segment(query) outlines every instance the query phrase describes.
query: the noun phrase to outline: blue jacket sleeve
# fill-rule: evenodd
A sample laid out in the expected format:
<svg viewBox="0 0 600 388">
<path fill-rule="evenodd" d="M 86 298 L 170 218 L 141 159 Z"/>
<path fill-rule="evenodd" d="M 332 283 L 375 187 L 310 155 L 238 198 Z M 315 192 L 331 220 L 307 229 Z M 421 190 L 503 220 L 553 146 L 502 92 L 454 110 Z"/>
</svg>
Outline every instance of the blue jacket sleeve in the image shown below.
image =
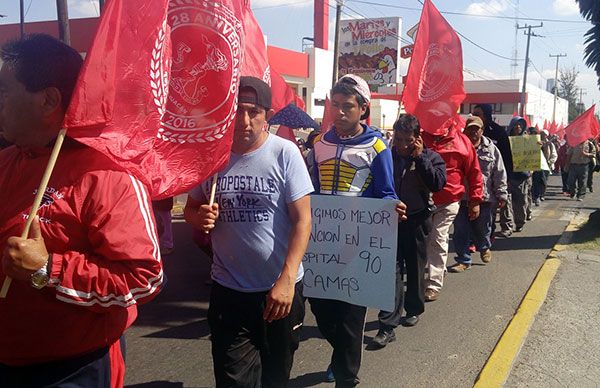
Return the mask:
<svg viewBox="0 0 600 388">
<path fill-rule="evenodd" d="M 394 188 L 393 165 L 391 150 L 387 147 L 385 150 L 381 151 L 373 161 L 371 168 L 371 172 L 373 179 L 371 185 L 373 185 L 372 198 L 391 199 L 398 199 Z"/>
<path fill-rule="evenodd" d="M 446 163 L 438 153 L 427 149 L 425 149 L 419 158 L 415 158 L 415 167 L 424 183 L 431 192 L 438 192 L 446 185 Z"/>
</svg>

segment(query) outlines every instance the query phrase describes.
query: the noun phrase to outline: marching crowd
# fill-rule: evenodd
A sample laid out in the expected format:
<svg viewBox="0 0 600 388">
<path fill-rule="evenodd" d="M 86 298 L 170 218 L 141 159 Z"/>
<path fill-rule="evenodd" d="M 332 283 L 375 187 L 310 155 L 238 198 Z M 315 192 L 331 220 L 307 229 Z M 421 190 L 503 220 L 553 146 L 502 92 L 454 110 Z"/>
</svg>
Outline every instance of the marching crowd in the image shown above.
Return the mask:
<svg viewBox="0 0 600 388">
<path fill-rule="evenodd" d="M 395 306 L 393 311 L 379 311 L 379 330 L 371 346 L 382 349 L 395 339 L 394 329 L 400 325 L 416 326 L 427 302 L 438 300 L 447 271 L 459 273 L 470 269 L 474 251 L 485 264 L 492 260 L 493 240 L 521 232 L 531 216 L 531 208 L 544 200 L 548 175 L 553 172 L 562 174 L 564 194 L 582 201 L 591 184 L 596 162 L 596 146 L 592 139 L 574 147 L 542 130 L 539 145 L 543 158 L 541 171 L 515 171 L 509 137 L 535 134 L 522 117 L 514 117 L 506 130 L 494 122 L 490 104 L 477 105 L 463 127 L 454 123 L 437 136 L 422 130 L 417 117 L 404 113 L 395 121 L 390 141 L 364 123 L 369 118 L 371 94 L 367 83 L 355 74 L 341 77 L 330 92 L 334 125 L 330 130 L 310 135 L 304 158 L 296 145 L 265 130 L 273 112 L 270 86 L 256 77 L 241 77 L 230 161 L 215 181 L 202 182 L 190 192 L 184 211 L 186 221 L 210 237 L 212 252 L 212 286 L 208 316 L 215 378 L 218 387 L 286 387 L 305 314 L 302 259 L 309 240 L 311 225 L 310 194 L 376 198 L 395 201 L 399 219 Z M 160 250 L 167 255 L 174 248 L 167 232 L 155 233 L 168 229 L 171 202 L 155 207 L 155 219 L 144 185 L 104 156 L 68 138 L 29 236 L 20 237 L 24 219 L 65 113 L 82 61 L 76 52 L 53 38 L 36 34 L 5 45 L 0 52 L 3 63 L 0 73 L 0 129 L 9 147 L 0 152 L 3 207 L 0 211 L 1 280 L 8 276 L 15 280 L 8 297 L 0 300 L 0 386 L 41 387 L 49 386 L 116 387 L 124 385 L 124 332 L 137 318 L 137 305 L 153 298 L 164 284 Z M 367 307 L 330 299 L 307 298 L 319 329 L 333 350 L 326 378 L 338 387 L 358 386 Z M 448 266 L 449 230 L 454 224 L 455 263 Z M 497 214 L 500 228 L 494 231 Z"/>
</svg>

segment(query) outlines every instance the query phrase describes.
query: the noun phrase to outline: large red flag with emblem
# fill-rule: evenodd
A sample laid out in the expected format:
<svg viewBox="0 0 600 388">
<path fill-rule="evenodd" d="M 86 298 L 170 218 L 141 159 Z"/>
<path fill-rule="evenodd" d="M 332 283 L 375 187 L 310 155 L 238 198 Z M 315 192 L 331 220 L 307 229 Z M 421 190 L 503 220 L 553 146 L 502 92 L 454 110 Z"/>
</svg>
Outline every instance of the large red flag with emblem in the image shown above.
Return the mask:
<svg viewBox="0 0 600 388">
<path fill-rule="evenodd" d="M 408 113 L 417 116 L 424 131 L 435 135 L 442 134 L 452 123 L 459 107 L 466 95 L 464 90 L 461 42 L 457 34 L 434 6 L 430 0 L 425 0 L 413 52 L 408 71 L 406 85 L 403 92 L 402 100 Z"/>
<path fill-rule="evenodd" d="M 231 127 L 234 120 L 244 41 L 243 20 L 244 6 L 237 0 L 202 1 L 198 0 L 128 0 L 108 2 L 93 43 L 87 57 L 64 122 L 70 136 L 102 152 L 145 182 L 156 199 L 169 197 L 187 190 L 216 172 L 227 163 L 232 139 Z"/>
<path fill-rule="evenodd" d="M 594 115 L 595 105 L 592 105 L 590 108 L 578 117 L 565 128 L 565 132 L 567 136 L 567 141 L 570 146 L 574 147 L 582 143 L 586 140 L 598 136 L 598 124 Z"/>
</svg>

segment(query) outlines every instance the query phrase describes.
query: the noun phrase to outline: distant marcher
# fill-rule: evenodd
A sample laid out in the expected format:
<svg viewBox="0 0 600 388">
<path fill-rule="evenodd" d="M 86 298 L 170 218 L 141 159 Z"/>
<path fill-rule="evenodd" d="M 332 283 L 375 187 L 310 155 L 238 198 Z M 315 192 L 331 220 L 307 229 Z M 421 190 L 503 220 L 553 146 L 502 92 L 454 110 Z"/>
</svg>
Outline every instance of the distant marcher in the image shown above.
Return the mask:
<svg viewBox="0 0 600 388">
<path fill-rule="evenodd" d="M 512 203 L 514 220 L 514 231 L 521 232 L 527 220 L 528 216 L 527 211 L 530 192 L 530 181 L 531 174 L 528 172 L 515 172 L 512 165 L 509 170 L 513 172 L 508 173 L 508 185 L 510 194 L 512 199 Z M 518 116 L 512 119 L 508 127 L 509 136 L 522 136 L 526 134 L 526 121 L 522 118 Z"/>
<path fill-rule="evenodd" d="M 588 165 L 587 186 L 589 192 L 592 193 L 593 191 L 593 174 L 596 170 L 596 167 L 600 162 L 597 158 L 598 154 L 598 145 L 595 139 L 591 138 L 590 141 L 594 146 L 595 150 L 595 154 L 592 158 L 592 159 Z"/>
<path fill-rule="evenodd" d="M 493 108 L 491 104 L 477 104 L 474 108 L 472 114 L 483 120 L 484 126 L 484 130 L 483 135 L 492 140 L 499 150 L 502 156 L 503 162 L 508 175 L 512 174 L 512 168 L 513 164 L 510 143 L 506 129 L 495 122 L 492 117 Z M 511 236 L 513 232 L 514 226 L 511 197 L 509 192 L 506 205 L 502 208 L 493 210 L 494 218 L 497 210 L 499 214 L 499 223 L 501 230 L 496 233 L 497 237 L 507 238 Z M 492 224 L 493 231 L 496 224 Z"/>
<path fill-rule="evenodd" d="M 552 142 L 548 138 L 548 130 L 541 130 L 540 132 L 542 157 L 544 158 L 549 169 L 545 170 L 534 171 L 532 175 L 532 196 L 535 206 L 540 206 L 540 202 L 545 200 L 545 195 L 547 187 L 547 181 L 551 171 L 553 170 L 557 157 L 557 152 Z"/>
<path fill-rule="evenodd" d="M 587 140 L 574 147 L 570 147 L 567 152 L 567 160 L 569 172 L 568 178 L 569 192 L 570 197 L 573 198 L 576 196 L 578 201 L 582 201 L 584 199 L 586 192 L 587 177 L 589 165 L 592 160 L 596 155 L 596 148 L 591 140 Z"/>
<path fill-rule="evenodd" d="M 488 263 L 492 260 L 491 244 L 492 225 L 494 218 L 493 211 L 497 208 L 502 209 L 506 204 L 508 196 L 507 176 L 501 153 L 491 140 L 483 135 L 483 121 L 478 117 L 474 116 L 467 119 L 464 133 L 471 141 L 476 150 L 483 179 L 483 200 L 480 205 L 480 213 L 478 218 L 474 220 L 469 219 L 466 195 L 461 202 L 459 211 L 454 221 L 454 231 L 453 238 L 456 254 L 456 264 L 447 269 L 451 272 L 463 272 L 471 267 L 472 262 L 469 247 L 471 240 L 480 254 L 481 259 L 484 263 Z"/>
</svg>

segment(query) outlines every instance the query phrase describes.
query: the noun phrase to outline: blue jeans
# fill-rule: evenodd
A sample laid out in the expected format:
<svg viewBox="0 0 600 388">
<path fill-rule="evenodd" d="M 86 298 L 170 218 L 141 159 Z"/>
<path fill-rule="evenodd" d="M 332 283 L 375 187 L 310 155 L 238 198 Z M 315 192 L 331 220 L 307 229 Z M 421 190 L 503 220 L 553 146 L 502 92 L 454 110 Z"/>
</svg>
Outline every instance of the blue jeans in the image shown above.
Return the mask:
<svg viewBox="0 0 600 388">
<path fill-rule="evenodd" d="M 487 202 L 480 204 L 480 216 L 471 222 L 468 217 L 468 207 L 466 202 L 461 202 L 459 211 L 454 221 L 454 229 L 453 240 L 457 256 L 454 258 L 457 262 L 465 264 L 472 264 L 471 255 L 469 251 L 469 245 L 473 242 L 478 252 L 482 252 L 491 248 L 492 215 L 493 203 Z"/>
</svg>

